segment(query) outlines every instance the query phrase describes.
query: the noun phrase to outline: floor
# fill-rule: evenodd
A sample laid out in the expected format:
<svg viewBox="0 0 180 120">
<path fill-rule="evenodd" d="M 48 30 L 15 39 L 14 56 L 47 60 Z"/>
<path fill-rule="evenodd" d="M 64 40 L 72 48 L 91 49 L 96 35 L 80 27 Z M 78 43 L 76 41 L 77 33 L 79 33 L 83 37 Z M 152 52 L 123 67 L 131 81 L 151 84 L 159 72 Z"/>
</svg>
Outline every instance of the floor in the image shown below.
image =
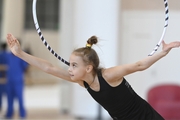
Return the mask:
<svg viewBox="0 0 180 120">
<path fill-rule="evenodd" d="M 37 86 L 26 86 L 25 89 L 24 94 L 25 104 L 27 112 L 27 116 L 26 120 L 78 120 L 67 114 L 62 114 L 60 111 L 60 92 L 59 85 L 57 84 L 53 85 L 49 85 Z M 0 120 L 4 120 L 3 119 L 2 117 L 4 116 L 6 107 L 7 107 L 6 98 L 5 96 L 3 99 L 4 104 L 3 105 L 3 109 L 1 113 L 0 114 Z M 15 100 L 15 112 L 14 119 L 19 119 L 18 112 L 18 104 Z"/>
<path fill-rule="evenodd" d="M 69 115 L 62 114 L 57 110 L 42 110 L 38 109 L 34 110 L 27 109 L 28 113 L 27 111 L 27 116 L 26 120 L 79 120 L 77 119 L 76 119 L 72 117 Z M 18 120 L 20 119 L 18 115 L 18 112 L 16 111 L 14 116 L 13 119 Z M 3 114 L 1 117 L 0 115 L 0 120 L 3 120 Z M 4 114 L 4 112 L 2 113 Z"/>
<path fill-rule="evenodd" d="M 80 117 L 76 118 L 67 113 L 69 112 L 67 111 L 66 110 L 66 114 L 62 114 L 62 107 L 63 109 L 62 102 L 64 100 L 60 99 L 62 98 L 62 85 L 58 84 L 49 84 L 47 85 L 39 85 L 25 86 L 24 95 L 24 100 L 27 113 L 27 117 L 26 120 L 101 120 L 99 119 L 93 118 L 95 119 L 85 119 Z M 1 113 L 0 111 L 0 120 L 4 120 L 2 117 L 4 116 L 6 108 L 7 108 L 6 97 L 3 97 L 3 109 Z M 19 120 L 18 109 L 18 104 L 16 100 L 15 103 L 15 110 L 14 119 Z M 67 91 L 66 89 L 66 92 L 68 95 Z M 109 120 L 109 118 L 107 119 Z"/>
</svg>

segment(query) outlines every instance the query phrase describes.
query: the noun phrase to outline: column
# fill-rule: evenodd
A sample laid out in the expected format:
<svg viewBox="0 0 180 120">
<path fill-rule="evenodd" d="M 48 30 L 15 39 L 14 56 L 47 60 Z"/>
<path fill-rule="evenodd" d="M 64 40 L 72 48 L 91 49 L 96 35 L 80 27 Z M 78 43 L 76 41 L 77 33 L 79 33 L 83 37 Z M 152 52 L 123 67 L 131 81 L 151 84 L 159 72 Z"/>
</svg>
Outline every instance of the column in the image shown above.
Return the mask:
<svg viewBox="0 0 180 120">
<path fill-rule="evenodd" d="M 2 39 L 5 40 L 6 38 L 7 33 L 11 33 L 15 35 L 18 39 L 22 34 L 24 22 L 24 2 L 26 1 L 22 0 L 14 0 L 16 1 L 8 0 L 4 0 L 3 3 L 4 1 L 3 6 L 4 4 L 3 9 L 3 13 L 2 28 L 3 26 L 2 33 Z"/>
</svg>

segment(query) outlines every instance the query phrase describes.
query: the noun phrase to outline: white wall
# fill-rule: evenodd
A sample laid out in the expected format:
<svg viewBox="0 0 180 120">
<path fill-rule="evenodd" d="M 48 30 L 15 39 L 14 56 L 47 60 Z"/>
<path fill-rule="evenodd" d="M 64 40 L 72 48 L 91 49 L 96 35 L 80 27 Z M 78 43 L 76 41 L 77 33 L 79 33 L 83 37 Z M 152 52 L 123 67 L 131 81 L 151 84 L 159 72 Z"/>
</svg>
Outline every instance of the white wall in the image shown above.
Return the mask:
<svg viewBox="0 0 180 120">
<path fill-rule="evenodd" d="M 135 10 L 137 11 L 124 11 L 122 15 L 122 35 L 121 52 L 120 60 L 123 64 L 126 63 L 136 62 L 136 61 L 145 57 L 149 54 L 158 42 L 161 36 L 163 30 L 164 24 L 164 11 L 157 11 L 153 10 L 149 11 L 141 11 Z M 129 82 L 130 82 L 132 86 L 139 95 L 146 99 L 146 96 L 149 89 L 153 86 L 158 84 L 167 83 L 171 83 L 180 84 L 180 76 L 178 71 L 180 71 L 180 64 L 178 64 L 179 59 L 180 61 L 180 57 L 179 50 L 177 49 L 172 50 L 167 56 L 156 63 L 151 67 L 148 70 L 130 75 L 126 77 Z M 171 11 L 170 14 L 169 27 L 168 25 L 167 31 L 165 35 L 165 40 L 167 43 L 172 41 L 174 40 L 178 40 L 180 37 L 178 30 L 180 28 L 180 24 L 178 24 L 180 20 L 180 16 L 178 11 Z M 160 51 L 162 47 L 160 47 L 158 51 Z"/>
</svg>

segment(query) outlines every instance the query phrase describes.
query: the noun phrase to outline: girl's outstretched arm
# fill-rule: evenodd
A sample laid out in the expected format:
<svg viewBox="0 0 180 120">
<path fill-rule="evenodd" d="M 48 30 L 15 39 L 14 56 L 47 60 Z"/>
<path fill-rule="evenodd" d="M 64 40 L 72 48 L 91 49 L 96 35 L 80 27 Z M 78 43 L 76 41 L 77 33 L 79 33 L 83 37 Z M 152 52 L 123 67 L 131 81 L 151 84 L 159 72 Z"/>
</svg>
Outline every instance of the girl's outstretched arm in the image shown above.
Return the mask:
<svg viewBox="0 0 180 120">
<path fill-rule="evenodd" d="M 66 80 L 71 81 L 71 79 L 70 79 L 68 71 L 64 70 L 52 65 L 51 63 L 47 61 L 36 57 L 28 54 L 21 49 L 19 42 L 12 34 L 8 34 L 7 37 L 7 43 L 12 53 L 16 56 L 20 58 L 25 61 L 31 65 L 36 67 L 40 69 L 45 72 L 58 77 Z"/>
<path fill-rule="evenodd" d="M 180 47 L 180 41 L 170 42 L 172 43 L 166 44 L 163 40 L 162 42 L 162 51 L 153 55 L 154 56 L 149 56 L 134 63 L 130 64 L 121 65 L 110 68 L 105 70 L 107 74 L 106 75 L 109 80 L 109 81 L 120 80 L 126 75 L 139 71 L 142 71 L 148 68 L 152 65 L 157 61 L 161 59 L 162 58 L 167 55 L 172 48 L 176 48 Z"/>
</svg>

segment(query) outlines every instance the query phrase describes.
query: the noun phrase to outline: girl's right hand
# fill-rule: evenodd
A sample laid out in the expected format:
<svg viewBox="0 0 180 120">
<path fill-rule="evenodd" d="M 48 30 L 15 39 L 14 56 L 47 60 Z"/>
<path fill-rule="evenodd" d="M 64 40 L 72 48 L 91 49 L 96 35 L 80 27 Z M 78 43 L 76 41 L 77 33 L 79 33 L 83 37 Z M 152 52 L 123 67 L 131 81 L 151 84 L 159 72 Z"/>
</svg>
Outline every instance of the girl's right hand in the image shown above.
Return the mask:
<svg viewBox="0 0 180 120">
<path fill-rule="evenodd" d="M 14 55 L 18 56 L 22 50 L 21 49 L 19 41 L 11 34 L 7 34 L 7 43 L 9 47 L 9 48 Z"/>
</svg>

